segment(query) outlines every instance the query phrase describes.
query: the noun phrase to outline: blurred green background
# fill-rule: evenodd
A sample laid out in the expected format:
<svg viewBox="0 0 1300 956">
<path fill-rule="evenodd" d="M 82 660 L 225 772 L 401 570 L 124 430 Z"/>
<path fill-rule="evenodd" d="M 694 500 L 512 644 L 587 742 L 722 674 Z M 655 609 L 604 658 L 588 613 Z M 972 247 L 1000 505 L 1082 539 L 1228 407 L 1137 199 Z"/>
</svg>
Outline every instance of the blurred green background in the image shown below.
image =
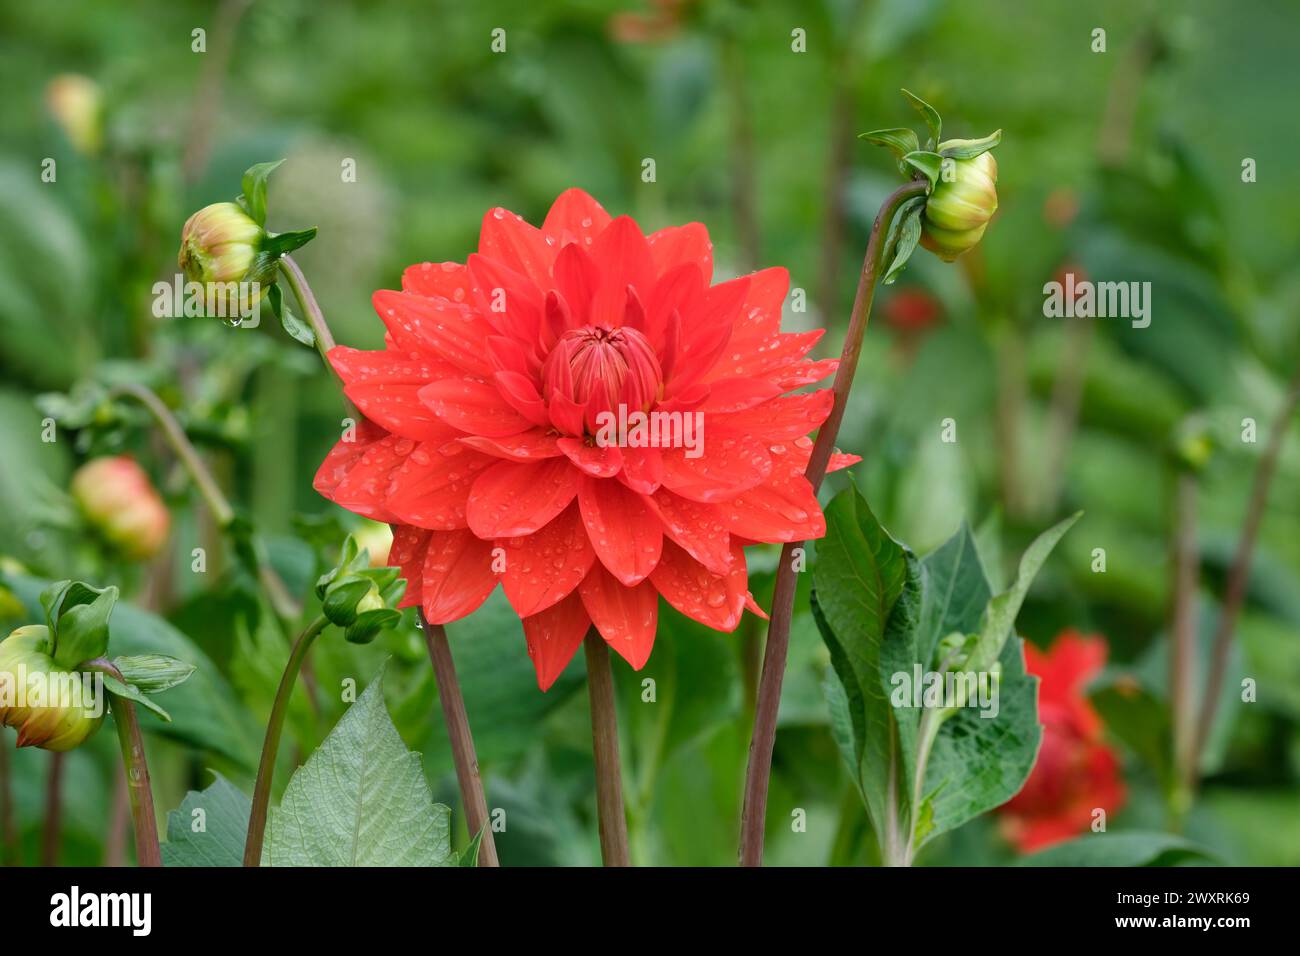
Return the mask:
<svg viewBox="0 0 1300 956">
<path fill-rule="evenodd" d="M 1208 642 L 1256 468 L 1300 356 L 1300 193 L 1294 187 L 1297 8 L 1290 4 L 881 0 L 507 3 L 287 2 L 5 3 L 0 6 L 0 539 L 12 626 L 34 619 L 35 580 L 70 577 L 121 584 L 136 605 L 115 617 L 114 645 L 184 648 L 205 676 L 163 699 L 178 721 L 149 737 L 160 813 L 219 770 L 247 791 L 275 684 L 287 652 L 166 454 L 138 427 L 84 441 L 43 442 L 35 397 L 93 376 L 146 380 L 178 408 L 233 498 L 272 539 L 274 561 L 296 592 L 305 594 L 342 517 L 310 485 L 344 410 L 317 358 L 268 321 L 255 331 L 150 316 L 152 283 L 172 277 L 181 224 L 200 205 L 234 197 L 247 165 L 287 157 L 271 181 L 271 228 L 319 227 L 319 237 L 298 255 L 340 343 L 374 348 L 383 338 L 368 299 L 414 261 L 462 259 L 474 249 L 483 211 L 500 204 L 538 223 L 557 193 L 576 185 L 650 229 L 699 219 L 710 227 L 719 277 L 783 264 L 808 307 L 787 310 L 786 327 L 828 327 L 824 354 L 839 350 L 872 217 L 898 179 L 889 155 L 854 138 L 865 129 L 919 124 L 897 91 L 907 86 L 942 111 L 947 136 L 979 137 L 999 127 L 1000 212 L 979 249 L 952 267 L 919 252 L 896 285 L 881 291 L 839 446 L 866 459 L 850 472 L 892 534 L 925 553 L 969 520 L 990 563 L 1017 556 L 1035 532 L 1075 508 L 1087 511 L 1033 591 L 1018 629 L 1044 648 L 1066 627 L 1106 636 L 1111 653 L 1101 688 L 1127 675 L 1162 700 L 1176 483 L 1193 436 L 1214 447 L 1196 476 L 1201 627 Z M 1204 784 L 1183 831 L 1227 862 L 1300 865 L 1300 425 L 1291 424 L 1269 500 Z M 643 675 L 618 664 L 634 859 L 639 863 L 732 864 L 761 627 L 719 636 L 672 615 Z M 503 863 L 572 864 L 598 861 L 586 702 L 579 660 L 547 695 L 537 692 L 518 624 L 498 594 L 484 610 L 450 629 L 492 806 L 507 811 L 497 843 Z M 830 735 L 822 685 L 828 658 L 800 596 L 769 802 L 768 862 L 795 865 L 871 862 L 875 852 Z M 278 787 L 342 713 L 334 688 L 347 676 L 366 682 L 390 654 L 389 701 L 407 744 L 421 752 L 438 796 L 455 807 L 455 781 L 419 634 L 408 621 L 366 649 L 322 639 L 315 652 L 314 693 L 298 690 Z M 142 569 L 110 561 L 69 522 L 62 489 L 85 456 L 126 448 L 147 465 L 174 510 L 170 556 Z M 111 733 L 68 758 L 59 860 L 71 864 L 122 858 Z M 1152 721 L 1104 708 L 1130 793 L 1111 829 L 1166 827 L 1166 774 Z M 1068 270 L 1093 279 L 1152 282 L 1152 325 L 1044 318 L 1043 284 Z M 39 856 L 49 754 L 9 749 L 24 859 Z M 925 851 L 923 864 L 1004 863 L 1015 855 L 991 817 L 973 822 Z M 91 78 L 103 100 L 98 135 L 78 144 L 52 108 L 48 84 L 66 72 Z M 776 553 L 754 550 L 752 587 L 764 604 Z M 214 556 L 203 575 L 190 572 L 190 542 L 206 541 Z M 660 705 L 640 704 L 642 676 L 656 677 Z M 1239 703 L 1239 677 L 1257 680 L 1258 703 Z M 957 443 L 937 440 L 945 418 L 956 421 Z M 1244 418 L 1258 422 L 1259 442 L 1242 442 Z M 791 829 L 793 809 L 807 811 L 806 833 Z M 1093 572 L 1094 548 L 1106 549 L 1106 573 Z M 205 29 L 206 53 L 192 52 L 194 29 Z M 1243 182 L 1244 159 L 1255 160 L 1258 181 Z"/>
</svg>

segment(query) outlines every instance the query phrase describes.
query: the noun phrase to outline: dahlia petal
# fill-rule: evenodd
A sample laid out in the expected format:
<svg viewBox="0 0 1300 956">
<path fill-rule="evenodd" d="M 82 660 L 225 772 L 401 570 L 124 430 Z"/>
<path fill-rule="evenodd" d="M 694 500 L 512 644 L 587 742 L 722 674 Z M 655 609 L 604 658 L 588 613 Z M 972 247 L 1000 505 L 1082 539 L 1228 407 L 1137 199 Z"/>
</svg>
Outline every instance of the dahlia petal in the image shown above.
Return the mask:
<svg viewBox="0 0 1300 956">
<path fill-rule="evenodd" d="M 475 610 L 485 601 L 497 584 L 498 578 L 493 569 L 493 542 L 479 539 L 469 531 L 464 529 L 456 531 L 435 531 L 430 533 L 422 575 L 422 605 L 428 624 L 444 624 L 463 618 Z"/>
<path fill-rule="evenodd" d="M 733 340 L 738 343 L 766 339 L 779 332 L 783 305 L 789 288 L 789 273 L 784 267 L 773 267 L 753 273 L 749 276 L 750 283 L 734 329 Z"/>
<path fill-rule="evenodd" d="M 705 442 L 705 453 L 697 458 L 686 457 L 687 449 L 675 448 L 663 452 L 664 485 L 681 496 L 705 503 L 724 501 L 763 482 L 772 471 L 772 461 L 765 444 L 752 436 L 723 432 L 709 434 Z"/>
<path fill-rule="evenodd" d="M 672 266 L 688 263 L 696 265 L 700 270 L 707 285 L 711 281 L 713 269 L 712 252 L 713 245 L 703 224 L 695 222 L 680 226 L 664 228 L 651 234 L 648 238 L 657 274 L 664 275 Z"/>
<path fill-rule="evenodd" d="M 484 340 L 488 359 L 495 372 L 510 371 L 528 377 L 532 372 L 530 365 L 528 352 L 521 343 L 516 340 L 498 335 L 490 335 Z"/>
<path fill-rule="evenodd" d="M 416 352 L 413 359 L 391 351 L 366 351 L 336 346 L 327 357 L 344 383 L 344 392 L 366 417 L 394 433 L 418 441 L 450 440 L 456 432 L 436 417 L 418 398 L 419 389 L 433 380 L 464 374 L 456 366 L 433 357 L 430 352 Z"/>
<path fill-rule="evenodd" d="M 321 491 L 322 495 L 349 511 L 382 522 L 391 521 L 392 515 L 385 499 L 392 476 L 403 467 L 407 457 L 417 445 L 409 439 L 390 435 L 370 445 L 346 468 L 346 472 L 328 492 Z"/>
<path fill-rule="evenodd" d="M 363 418 L 353 429 L 337 442 L 326 456 L 313 479 L 313 488 L 328 500 L 333 500 L 333 492 L 370 447 L 389 436 L 388 431 Z"/>
<path fill-rule="evenodd" d="M 497 462 L 477 477 L 472 488 L 467 509 L 468 526 L 480 537 L 487 539 L 531 534 L 543 527 L 567 507 L 577 493 L 580 474 L 566 458 L 549 458 L 542 461 L 530 463 Z"/>
<path fill-rule="evenodd" d="M 839 366 L 839 358 L 797 361 L 763 373 L 761 377 L 777 385 L 783 392 L 820 381 L 834 374 Z"/>
<path fill-rule="evenodd" d="M 549 399 L 548 412 L 550 423 L 560 432 L 570 436 L 578 436 L 583 434 L 584 428 L 585 409 L 565 395 L 558 392 L 553 392 Z"/>
<path fill-rule="evenodd" d="M 661 522 L 669 539 L 685 550 L 694 558 L 715 574 L 725 574 L 729 569 L 731 558 L 729 533 L 722 520 L 722 506 L 700 503 L 677 495 L 661 487 L 654 495 L 648 495 L 644 498 Z"/>
<path fill-rule="evenodd" d="M 697 264 L 688 262 L 673 267 L 659 277 L 645 301 L 645 311 L 647 319 L 646 337 L 658 349 L 666 347 L 671 316 L 675 311 L 679 313 L 702 298 L 707 287 L 706 279 Z"/>
<path fill-rule="evenodd" d="M 713 382 L 708 385 L 707 398 L 699 405 L 699 410 L 723 417 L 728 417 L 728 413 L 739 412 L 759 406 L 781 394 L 781 389 L 770 382 L 755 378 L 728 378 Z M 710 418 L 708 422 L 713 423 L 715 419 Z"/>
<path fill-rule="evenodd" d="M 575 242 L 581 246 L 590 246 L 595 236 L 604 231 L 611 221 L 609 213 L 592 197 L 581 189 L 571 188 L 561 194 L 552 205 L 541 228 L 544 235 L 554 238 L 561 248 Z"/>
<path fill-rule="evenodd" d="M 646 238 L 635 221 L 630 216 L 619 216 L 595 240 L 591 247 L 591 257 L 600 276 L 600 283 L 593 298 L 589 321 L 614 326 L 621 325 L 625 311 L 627 287 L 632 285 L 641 296 L 648 296 L 653 288 L 655 277 L 654 264 Z"/>
<path fill-rule="evenodd" d="M 475 285 L 474 304 L 489 325 L 503 335 L 530 343 L 535 341 L 540 329 L 543 307 L 543 296 L 536 284 L 527 276 L 512 269 L 500 261 L 478 254 L 471 254 L 466 261 Z"/>
<path fill-rule="evenodd" d="M 565 245 L 558 255 L 553 268 L 553 278 L 557 290 L 570 310 L 569 328 L 582 327 L 589 322 L 591 303 L 600 284 L 600 273 L 587 251 L 577 244 Z"/>
<path fill-rule="evenodd" d="M 441 420 L 462 432 L 493 437 L 504 437 L 527 430 L 532 423 L 525 418 L 503 398 L 501 391 L 486 382 L 479 380 L 457 378 L 440 380 L 424 386 L 419 393 L 420 400 Z"/>
<path fill-rule="evenodd" d="M 422 605 L 423 566 L 426 555 L 430 531 L 405 524 L 394 524 L 393 529 L 393 538 L 388 557 L 388 565 L 400 568 L 401 577 L 406 580 L 407 585 L 398 606 L 403 607 L 418 607 Z"/>
<path fill-rule="evenodd" d="M 591 626 L 591 622 L 579 593 L 575 591 L 562 601 L 536 614 L 523 618 L 523 628 L 530 657 L 537 673 L 539 688 L 543 691 L 548 690 L 572 659 Z"/>
<path fill-rule="evenodd" d="M 658 593 L 649 581 L 643 581 L 631 588 L 622 584 L 601 565 L 596 564 L 581 583 L 578 592 L 592 622 L 606 642 L 636 670 L 644 666 L 652 650 L 657 625 L 658 605 Z"/>
<path fill-rule="evenodd" d="M 439 299 L 432 299 L 411 293 L 379 290 L 372 297 L 373 304 L 400 350 L 424 349 L 433 351 L 442 358 L 471 374 L 486 375 L 492 370 L 485 357 L 482 342 L 490 330 L 486 323 L 468 308 Z"/>
<path fill-rule="evenodd" d="M 550 422 L 546 407 L 531 378 L 516 371 L 500 371 L 493 374 L 493 379 L 503 400 L 529 422 L 538 426 L 548 426 Z"/>
<path fill-rule="evenodd" d="M 810 483 L 801 474 L 795 478 L 767 483 L 743 492 L 720 506 L 725 524 L 732 533 L 755 541 L 780 542 L 815 540 L 825 535 L 825 520 Z"/>
<path fill-rule="evenodd" d="M 583 520 L 596 553 L 606 568 L 625 586 L 632 586 L 647 578 L 657 563 L 661 554 L 663 534 L 662 526 L 642 496 L 618 482 L 584 476 L 579 484 L 578 499 Z"/>
<path fill-rule="evenodd" d="M 521 617 L 526 617 L 552 606 L 572 593 L 587 575 L 596 557 L 576 504 L 571 504 L 558 516 L 532 535 L 498 539 L 496 545 L 504 549 L 505 559 L 501 579 L 505 593 L 512 606 Z"/>
<path fill-rule="evenodd" d="M 466 447 L 458 441 L 442 443 L 422 443 L 412 451 L 400 468 L 390 474 L 384 505 L 388 512 L 401 522 L 432 530 L 454 530 L 466 527 L 466 510 L 470 491 L 477 476 L 497 461 L 493 458 Z"/>
<path fill-rule="evenodd" d="M 813 349 L 824 334 L 824 330 L 819 329 L 806 332 L 777 334 L 767 339 L 744 343 L 744 348 L 736 348 L 709 371 L 706 380 L 738 376 L 758 376 L 784 369 L 802 358 Z"/>
<path fill-rule="evenodd" d="M 464 436 L 457 439 L 461 443 L 494 457 L 521 462 L 533 461 L 557 456 L 562 453 L 557 445 L 556 437 L 540 428 L 510 436 L 491 438 L 484 436 Z"/>
<path fill-rule="evenodd" d="M 752 593 L 746 591 L 745 608 L 764 620 L 770 620 L 769 616 L 757 602 Z"/>
<path fill-rule="evenodd" d="M 732 564 L 726 575 L 714 574 L 683 550 L 670 542 L 665 544 L 662 557 L 650 579 L 655 588 L 674 608 L 689 617 L 716 630 L 727 632 L 734 631 L 740 621 L 748 593 L 746 564 L 743 550 L 736 541 L 731 544 Z"/>
<path fill-rule="evenodd" d="M 771 441 L 792 440 L 807 434 L 821 425 L 830 414 L 834 399 L 831 389 L 823 389 L 814 392 L 782 395 L 735 414 L 718 415 L 708 420 L 716 428 L 739 431 Z M 719 383 L 714 383 L 715 390 Z"/>
<path fill-rule="evenodd" d="M 402 291 L 431 298 L 441 298 L 459 304 L 468 303 L 473 287 L 473 283 L 465 264 L 453 262 L 438 263 L 425 262 L 405 268 L 401 281 Z"/>
<path fill-rule="evenodd" d="M 567 436 L 558 439 L 556 445 L 577 467 L 587 474 L 599 478 L 613 477 L 622 468 L 622 453 L 617 445 L 588 444 L 585 439 Z"/>
<path fill-rule="evenodd" d="M 847 468 L 862 461 L 861 456 L 847 453 L 833 452 L 828 462 L 827 473 L 833 472 Z"/>
<path fill-rule="evenodd" d="M 520 216 L 498 206 L 485 214 L 481 227 L 478 254 L 497 260 L 516 272 L 526 276 L 540 288 L 549 284 L 551 269 L 558 249 L 553 238 L 549 241 L 542 231 L 528 223 Z"/>
<path fill-rule="evenodd" d="M 623 466 L 617 478 L 629 488 L 641 494 L 652 494 L 662 485 L 664 470 L 661 451 L 656 448 L 622 448 Z"/>
</svg>

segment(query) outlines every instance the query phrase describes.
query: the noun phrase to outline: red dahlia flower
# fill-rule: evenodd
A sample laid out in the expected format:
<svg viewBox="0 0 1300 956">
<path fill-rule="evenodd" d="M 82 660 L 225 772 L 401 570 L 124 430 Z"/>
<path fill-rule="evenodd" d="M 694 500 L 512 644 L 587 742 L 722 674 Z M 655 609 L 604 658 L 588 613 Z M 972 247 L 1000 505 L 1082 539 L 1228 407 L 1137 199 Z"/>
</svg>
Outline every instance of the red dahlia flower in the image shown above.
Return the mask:
<svg viewBox="0 0 1300 956">
<path fill-rule="evenodd" d="M 1033 770 L 1021 792 L 1003 807 L 1005 831 L 1021 852 L 1030 852 L 1066 840 L 1089 829 L 1094 809 L 1101 808 L 1109 814 L 1124 804 L 1125 790 L 1115 753 L 1103 742 L 1103 723 L 1084 695 L 1085 686 L 1105 666 L 1107 643 L 1099 636 L 1083 636 L 1069 629 L 1058 636 L 1049 652 L 1043 653 L 1031 645 L 1025 645 L 1027 671 L 1040 677 L 1039 711 L 1044 730 L 1041 747 Z"/>
<path fill-rule="evenodd" d="M 366 420 L 330 452 L 314 481 L 319 493 L 353 512 L 395 525 L 391 557 L 409 583 L 403 603 L 420 606 L 431 624 L 453 622 L 477 609 L 499 582 L 522 622 L 541 688 L 548 688 L 572 657 L 591 624 L 636 669 L 645 663 L 653 646 L 660 595 L 679 611 L 717 630 L 733 631 L 745 607 L 762 615 L 747 588 L 745 544 L 813 539 L 825 534 L 823 514 L 804 474 L 812 449 L 807 434 L 826 418 L 833 402 L 830 390 L 784 394 L 832 374 L 838 362 L 805 360 L 822 331 L 783 334 L 778 330 L 789 274 L 777 267 L 712 286 L 712 247 L 704 226 L 694 223 L 645 235 L 631 217 L 612 218 L 594 199 L 576 188 L 558 197 L 540 230 L 500 207 L 484 216 L 478 251 L 462 263 L 425 263 L 405 270 L 401 292 L 379 291 L 372 300 L 388 331 L 384 351 L 335 348 L 328 357 Z M 639 447 L 600 439 L 602 420 L 614 411 L 700 413 L 699 447 Z M 858 460 L 836 455 L 832 468 Z"/>
</svg>

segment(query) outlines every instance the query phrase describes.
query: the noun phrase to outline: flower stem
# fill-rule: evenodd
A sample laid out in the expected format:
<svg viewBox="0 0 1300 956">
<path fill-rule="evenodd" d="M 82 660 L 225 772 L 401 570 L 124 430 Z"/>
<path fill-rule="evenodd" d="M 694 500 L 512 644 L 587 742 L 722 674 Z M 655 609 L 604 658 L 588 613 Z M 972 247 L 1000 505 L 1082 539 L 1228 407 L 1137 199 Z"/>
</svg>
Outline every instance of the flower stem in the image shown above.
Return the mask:
<svg viewBox="0 0 1300 956">
<path fill-rule="evenodd" d="M 47 779 L 46 796 L 46 809 L 42 833 L 41 852 L 41 867 L 57 867 L 61 830 L 62 804 L 62 781 L 66 755 L 61 752 L 52 752 Z"/>
<path fill-rule="evenodd" d="M 604 865 L 608 867 L 625 867 L 630 865 L 626 819 L 623 797 L 616 710 L 609 653 L 605 641 L 593 626 L 585 637 L 584 644 L 587 667 L 597 791 L 597 803 L 600 841 Z"/>
<path fill-rule="evenodd" d="M 289 703 L 296 680 L 305 658 L 316 637 L 324 630 L 328 623 L 324 616 L 318 616 L 299 636 L 293 645 L 275 696 L 268 724 L 254 789 L 243 863 L 246 868 L 260 866 L 269 805 L 270 793 L 280 741 Z"/>
<path fill-rule="evenodd" d="M 796 586 L 793 551 L 804 546 L 801 541 L 784 544 L 777 573 L 747 768 L 741 828 L 740 863 L 746 866 L 762 865 L 767 799 L 781 690 L 788 652 L 790 630 Z M 843 350 L 833 387 L 833 410 L 820 429 L 805 473 L 815 492 L 822 482 L 845 411 L 871 308 L 885 240 L 895 214 L 908 199 L 925 194 L 925 183 L 915 180 L 894 191 L 881 206 L 870 235 Z"/>
<path fill-rule="evenodd" d="M 442 625 L 430 625 L 420 610 L 418 617 L 425 635 L 428 652 L 435 674 L 439 698 L 451 746 L 470 837 L 482 832 L 478 861 L 479 867 L 495 867 L 499 865 L 475 748 L 445 629 Z"/>
<path fill-rule="evenodd" d="M 1272 481 L 1290 421 L 1300 403 L 1300 366 L 1289 383 L 1287 394 L 1280 409 L 1266 448 L 1256 470 L 1246 516 L 1236 552 L 1227 578 L 1225 594 L 1213 641 L 1210 666 L 1197 727 L 1193 751 L 1197 765 L 1207 744 L 1213 724 L 1228 663 L 1231 642 L 1246 593 L 1254 549 Z"/>
<path fill-rule="evenodd" d="M 133 382 L 114 386 L 109 395 L 132 398 L 150 412 L 174 453 L 181 462 L 200 493 L 219 528 L 223 531 L 229 530 L 235 519 L 235 512 L 208 468 L 171 411 L 155 392 L 144 386 Z M 259 555 L 257 566 L 258 582 L 283 629 L 301 613 L 301 609 L 288 591 L 283 581 L 264 557 Z"/>
<path fill-rule="evenodd" d="M 1169 680 L 1174 770 L 1173 791 L 1170 796 L 1175 829 L 1179 828 L 1189 806 L 1195 771 L 1194 739 L 1195 735 L 1195 697 L 1198 678 L 1196 664 L 1198 646 L 1196 600 L 1200 569 L 1196 539 L 1197 479 L 1192 474 L 1176 475 L 1174 527 L 1171 560 L 1173 571 L 1170 670 Z"/>
<path fill-rule="evenodd" d="M 328 359 L 328 352 L 335 347 L 335 341 L 316 299 L 301 269 L 287 253 L 280 259 L 280 270 L 313 332 L 315 345 L 327 369 L 334 370 Z"/>
<path fill-rule="evenodd" d="M 0 866 L 17 866 L 17 840 L 14 822 L 14 809 L 10 762 L 7 735 L 3 727 L 0 727 Z"/>
<path fill-rule="evenodd" d="M 499 866 L 474 744 L 449 644 L 443 626 L 428 624 L 420 611 L 418 617 L 424 633 L 430 660 L 435 672 L 439 698 L 451 746 L 470 836 L 482 833 L 478 861 L 480 867 Z M 321 309 L 302 270 L 288 254 L 280 259 L 281 273 L 313 331 L 317 350 L 327 369 L 337 376 L 328 358 L 328 353 L 335 345 L 335 340 Z M 359 421 L 362 414 L 344 397 L 350 411 Z"/>
<path fill-rule="evenodd" d="M 118 736 L 128 785 L 136 851 L 137 865 L 141 867 L 162 867 L 157 824 L 143 737 L 133 702 L 110 692 L 111 709 Z M 87 669 L 100 672 L 124 683 L 125 679 L 115 665 L 102 657 L 82 665 Z"/>
</svg>

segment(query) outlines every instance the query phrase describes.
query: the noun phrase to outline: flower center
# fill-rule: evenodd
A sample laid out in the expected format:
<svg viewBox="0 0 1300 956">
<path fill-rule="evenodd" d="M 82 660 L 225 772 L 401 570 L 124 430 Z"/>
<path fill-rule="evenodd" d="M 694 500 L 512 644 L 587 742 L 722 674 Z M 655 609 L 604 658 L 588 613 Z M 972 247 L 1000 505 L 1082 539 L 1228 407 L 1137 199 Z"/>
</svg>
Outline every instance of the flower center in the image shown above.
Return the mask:
<svg viewBox="0 0 1300 956">
<path fill-rule="evenodd" d="M 663 383 L 660 365 L 652 347 L 643 334 L 630 327 L 589 326 L 564 332 L 543 365 L 542 374 L 545 393 L 559 392 L 582 407 L 597 410 L 615 410 L 620 403 L 630 410 L 647 410 L 659 399 Z"/>
</svg>

